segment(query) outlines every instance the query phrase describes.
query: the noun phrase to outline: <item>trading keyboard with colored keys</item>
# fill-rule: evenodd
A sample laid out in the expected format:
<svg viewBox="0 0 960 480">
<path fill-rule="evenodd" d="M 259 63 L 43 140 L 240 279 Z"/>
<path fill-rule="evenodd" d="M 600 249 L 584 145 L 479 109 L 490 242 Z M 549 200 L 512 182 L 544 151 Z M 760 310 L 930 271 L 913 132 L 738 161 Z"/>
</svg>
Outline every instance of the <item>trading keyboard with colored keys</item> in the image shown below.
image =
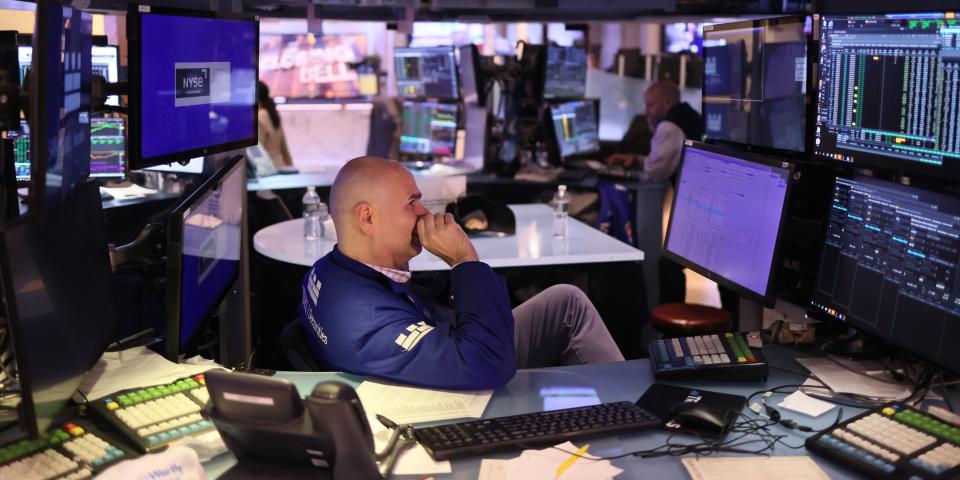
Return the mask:
<svg viewBox="0 0 960 480">
<path fill-rule="evenodd" d="M 52 479 L 75 480 L 89 478 L 111 465 L 121 460 L 139 456 L 118 443 L 111 442 L 106 436 L 87 424 L 73 421 L 51 429 L 39 438 L 22 440 L 0 447 L 0 479 Z"/>
<path fill-rule="evenodd" d="M 958 478 L 960 474 L 960 426 L 951 423 L 902 404 L 890 404 L 865 413 L 807 439 L 806 444 L 808 449 L 866 473 L 872 478 L 925 479 Z"/>
<path fill-rule="evenodd" d="M 727 333 L 716 335 L 706 335 L 655 340 L 650 343 L 649 352 L 654 374 L 657 379 L 700 378 L 714 380 L 764 380 L 768 375 L 768 367 L 758 350 L 751 349 L 743 335 L 739 333 Z"/>
<path fill-rule="evenodd" d="M 201 416 L 201 410 L 210 398 L 202 374 L 181 379 L 165 385 L 137 389 L 125 390 L 91 402 L 94 411 L 131 440 L 144 452 L 154 452 L 184 437 L 199 434 L 214 429 L 213 423 Z"/>
</svg>

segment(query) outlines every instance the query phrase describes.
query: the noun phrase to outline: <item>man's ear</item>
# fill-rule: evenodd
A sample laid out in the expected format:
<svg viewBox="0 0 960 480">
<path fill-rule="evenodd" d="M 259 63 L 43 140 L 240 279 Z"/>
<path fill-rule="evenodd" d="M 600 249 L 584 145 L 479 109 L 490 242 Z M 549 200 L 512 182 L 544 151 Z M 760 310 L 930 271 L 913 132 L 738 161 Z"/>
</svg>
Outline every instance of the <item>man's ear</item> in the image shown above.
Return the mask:
<svg viewBox="0 0 960 480">
<path fill-rule="evenodd" d="M 375 210 L 372 204 L 365 202 L 360 202 L 355 209 L 355 216 L 357 220 L 358 227 L 364 235 L 372 235 L 374 226 Z"/>
</svg>

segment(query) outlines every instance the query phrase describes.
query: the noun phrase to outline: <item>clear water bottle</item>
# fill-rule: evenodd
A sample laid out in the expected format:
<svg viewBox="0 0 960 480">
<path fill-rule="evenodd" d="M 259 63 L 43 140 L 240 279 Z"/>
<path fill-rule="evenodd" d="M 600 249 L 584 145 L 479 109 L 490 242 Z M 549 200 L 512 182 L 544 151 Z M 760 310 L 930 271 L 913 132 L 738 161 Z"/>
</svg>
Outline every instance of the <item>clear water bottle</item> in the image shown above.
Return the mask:
<svg viewBox="0 0 960 480">
<path fill-rule="evenodd" d="M 322 231 L 322 226 L 320 214 L 320 206 L 322 202 L 319 196 L 316 192 L 314 186 L 309 186 L 302 200 L 304 225 L 304 238 L 309 241 L 317 240 L 321 237 Z"/>
<path fill-rule="evenodd" d="M 554 237 L 566 237 L 568 232 L 568 222 L 569 196 L 566 185 L 559 185 L 557 191 L 552 200 L 555 214 L 554 221 Z"/>
</svg>

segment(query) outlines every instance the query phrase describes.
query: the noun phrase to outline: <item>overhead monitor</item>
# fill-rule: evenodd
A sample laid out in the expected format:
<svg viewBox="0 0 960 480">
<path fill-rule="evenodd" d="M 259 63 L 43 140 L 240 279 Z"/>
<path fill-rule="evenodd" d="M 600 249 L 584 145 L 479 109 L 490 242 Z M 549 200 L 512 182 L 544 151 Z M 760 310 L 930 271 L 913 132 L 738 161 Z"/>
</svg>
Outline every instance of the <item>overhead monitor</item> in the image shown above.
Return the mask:
<svg viewBox="0 0 960 480">
<path fill-rule="evenodd" d="M 167 228 L 166 333 L 165 345 L 168 359 L 176 361 L 192 346 L 193 340 L 210 314 L 228 294 L 238 276 L 242 244 L 242 224 L 246 179 L 246 164 L 242 157 L 234 157 L 216 173 L 205 181 L 171 212 Z"/>
<path fill-rule="evenodd" d="M 815 317 L 840 320 L 889 341 L 955 372 L 960 371 L 960 351 L 954 343 L 960 333 L 960 198 L 860 176 L 836 178 L 821 256 L 819 273 L 812 298 L 810 311 Z"/>
<path fill-rule="evenodd" d="M 117 46 L 98 46 L 94 45 L 92 48 L 92 67 L 93 73 L 103 76 L 109 83 L 117 83 L 119 80 L 119 55 Z M 119 106 L 119 98 L 115 95 L 110 95 L 105 102 L 106 105 Z"/>
<path fill-rule="evenodd" d="M 167 9 L 133 4 L 127 16 L 128 26 L 130 85 L 129 108 L 129 156 L 131 167 L 137 169 L 157 164 L 243 148 L 257 143 L 257 98 L 259 22 L 254 18 L 217 12 Z"/>
<path fill-rule="evenodd" d="M 586 82 L 587 60 L 586 50 L 581 47 L 564 47 L 551 45 L 546 47 L 546 61 L 544 77 L 543 95 L 544 99 L 571 99 L 584 98 L 586 91 Z"/>
<path fill-rule="evenodd" d="M 457 133 L 458 108 L 456 104 L 448 103 L 403 101 L 402 110 L 402 127 L 399 148 L 400 152 L 406 154 L 415 154 L 442 157 L 451 157 L 455 154 Z"/>
<path fill-rule="evenodd" d="M 549 112 L 553 134 L 553 139 L 557 146 L 558 153 L 561 160 L 565 160 L 573 156 L 585 154 L 593 154 L 599 152 L 600 148 L 599 137 L 599 100 L 580 100 L 549 105 Z"/>
<path fill-rule="evenodd" d="M 689 141 L 685 144 L 663 255 L 735 291 L 745 297 L 772 308 L 775 299 L 774 276 L 794 165 L 775 158 Z"/>
<path fill-rule="evenodd" d="M 960 179 L 960 75 L 960 21 L 954 14 L 940 13 L 840 16 L 822 16 L 820 22 L 820 79 L 815 136 L 815 155 L 821 159 L 953 179 Z"/>
<path fill-rule="evenodd" d="M 394 50 L 395 72 L 398 93 L 401 97 L 412 98 L 424 98 L 448 100 L 456 100 L 458 96 L 458 83 L 453 47 L 422 47 L 420 48 L 398 48 Z"/>
<path fill-rule="evenodd" d="M 111 270 L 103 226 L 105 222 L 98 187 L 87 181 L 69 201 L 46 215 L 42 222 L 32 216 L 23 216 L 5 226 L 0 234 L 0 281 L 6 306 L 5 314 L 13 340 L 21 393 L 19 412 L 21 426 L 32 437 L 44 432 L 68 403 L 87 372 L 98 360 L 116 332 L 117 320 Z"/>
<path fill-rule="evenodd" d="M 96 178 L 124 179 L 126 175 L 125 126 L 125 122 L 123 118 L 112 117 L 108 118 L 94 117 L 91 121 L 90 139 L 91 143 L 90 176 Z"/>
<path fill-rule="evenodd" d="M 805 152 L 807 144 L 808 87 L 807 83 L 808 41 L 804 16 L 790 16 L 704 26 L 702 101 L 705 124 L 705 136 L 707 140 L 743 145 L 776 152 Z"/>
</svg>

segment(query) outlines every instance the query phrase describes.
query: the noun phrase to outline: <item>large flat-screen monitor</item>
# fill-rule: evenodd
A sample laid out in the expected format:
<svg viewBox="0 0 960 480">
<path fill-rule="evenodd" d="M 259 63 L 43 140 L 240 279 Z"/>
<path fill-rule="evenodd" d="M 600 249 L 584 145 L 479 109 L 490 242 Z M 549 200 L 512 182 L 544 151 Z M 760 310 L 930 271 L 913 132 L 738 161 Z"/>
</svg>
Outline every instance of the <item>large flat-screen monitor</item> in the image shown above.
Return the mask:
<svg viewBox="0 0 960 480">
<path fill-rule="evenodd" d="M 93 73 L 100 75 L 106 79 L 109 83 L 117 83 L 119 80 L 119 54 L 117 46 L 100 46 L 94 45 L 92 48 L 92 60 L 91 62 Z M 111 95 L 106 100 L 105 105 L 119 106 L 119 97 L 115 95 Z"/>
<path fill-rule="evenodd" d="M 377 95 L 375 73 L 360 73 L 352 66 L 364 62 L 368 48 L 367 36 L 363 34 L 337 35 L 316 35 L 307 33 L 282 35 L 270 34 L 261 35 L 259 43 L 259 58 L 260 78 L 269 88 L 272 96 L 281 97 L 284 101 L 318 99 L 347 99 L 373 96 Z M 374 82 L 365 81 L 368 75 L 374 75 Z"/>
<path fill-rule="evenodd" d="M 960 198 L 861 176 L 840 176 L 836 181 L 822 249 L 819 273 L 811 302 L 810 314 L 816 317 L 840 320 L 891 342 L 955 372 L 960 371 L 960 351 L 953 342 L 960 334 Z"/>
<path fill-rule="evenodd" d="M 453 157 L 456 149 L 458 110 L 457 104 L 450 103 L 404 101 L 402 107 L 402 127 L 399 147 L 400 153 L 444 157 Z"/>
<path fill-rule="evenodd" d="M 458 96 L 458 87 L 456 65 L 453 47 L 422 47 L 418 48 L 398 48 L 394 50 L 395 72 L 398 93 L 401 97 L 412 98 L 426 98 L 446 100 L 456 100 Z"/>
<path fill-rule="evenodd" d="M 785 213 L 792 182 L 793 165 L 780 159 L 689 141 L 685 143 L 663 255 L 735 291 L 745 297 L 772 308 L 775 300 L 774 275 L 776 268 L 782 228 L 786 218 Z"/>
<path fill-rule="evenodd" d="M 33 36 L 33 61 L 31 69 L 30 107 L 34 128 L 31 132 L 31 183 L 30 210 L 39 213 L 49 211 L 66 202 L 79 185 L 88 178 L 90 163 L 90 119 L 92 24 L 91 15 L 74 8 L 61 6 L 58 2 L 42 2 L 37 4 L 35 32 Z"/>
<path fill-rule="evenodd" d="M 792 152 L 805 152 L 807 144 L 806 130 L 810 90 L 807 83 L 808 39 L 804 16 L 790 16 L 704 26 L 702 101 L 705 124 L 705 136 L 707 140 L 756 147 L 759 151 Z"/>
<path fill-rule="evenodd" d="M 820 159 L 958 180 L 960 176 L 960 74 L 960 18 L 944 13 L 844 16 L 822 16 L 820 22 L 819 88 L 815 132 L 815 153 Z"/>
<path fill-rule="evenodd" d="M 88 181 L 78 189 L 70 200 L 38 221 L 35 216 L 24 216 L 6 225 L 0 234 L 0 280 L 16 357 L 21 392 L 20 415 L 21 426 L 31 437 L 43 433 L 66 405 L 88 371 L 97 361 L 114 336 L 117 326 L 112 278 L 104 229 L 105 224 L 98 187 Z"/>
<path fill-rule="evenodd" d="M 127 19 L 129 50 L 129 156 L 131 167 L 137 169 L 157 164 L 248 147 L 257 143 L 257 112 L 256 97 L 258 73 L 259 22 L 254 18 L 216 12 L 176 10 L 132 4 Z"/>
<path fill-rule="evenodd" d="M 91 143 L 90 176 L 95 178 L 114 179 L 121 179 L 126 177 L 125 125 L 125 119 L 116 117 L 95 117 L 91 119 L 90 139 Z"/>
<path fill-rule="evenodd" d="M 579 100 L 567 102 L 551 104 L 548 110 L 552 126 L 553 138 L 560 159 L 564 160 L 577 155 L 598 153 L 600 148 L 599 137 L 599 100 Z"/>
<path fill-rule="evenodd" d="M 175 361 L 191 347 L 191 343 L 207 318 L 231 290 L 238 276 L 242 246 L 242 225 L 246 178 L 246 161 L 241 157 L 235 157 L 198 187 L 171 212 L 167 228 L 166 325 L 165 345 L 167 357 Z"/>
<path fill-rule="evenodd" d="M 587 59 L 586 50 L 581 47 L 564 47 L 551 45 L 546 47 L 546 54 L 544 75 L 543 98 L 548 99 L 571 99 L 584 98 L 586 91 L 586 81 Z"/>
</svg>

